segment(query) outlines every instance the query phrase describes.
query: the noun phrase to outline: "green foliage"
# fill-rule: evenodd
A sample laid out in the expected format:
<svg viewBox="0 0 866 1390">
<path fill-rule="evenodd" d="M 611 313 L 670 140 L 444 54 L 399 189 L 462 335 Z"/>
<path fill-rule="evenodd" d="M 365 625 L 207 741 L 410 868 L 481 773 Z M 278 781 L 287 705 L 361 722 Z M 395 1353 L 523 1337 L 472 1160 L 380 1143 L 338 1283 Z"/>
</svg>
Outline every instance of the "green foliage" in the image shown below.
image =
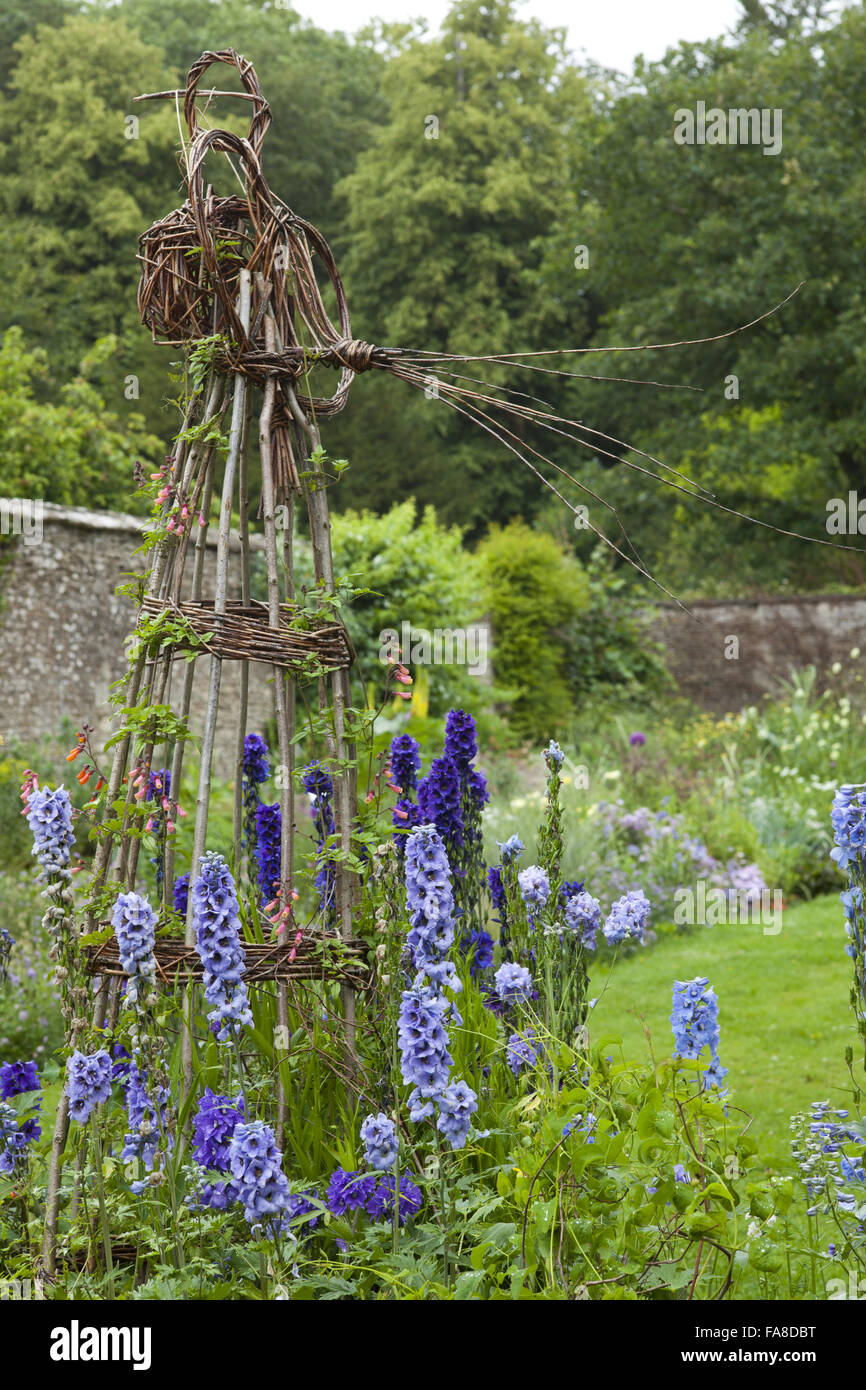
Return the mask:
<svg viewBox="0 0 866 1390">
<path fill-rule="evenodd" d="M 567 678 L 575 702 L 592 699 L 600 703 L 608 694 L 619 699 L 630 698 L 638 702 L 657 697 L 669 682 L 660 647 L 651 637 L 647 613 L 639 595 L 622 570 L 613 567 L 609 550 L 597 546 L 585 568 L 590 600 L 571 623 L 567 648 Z"/>
<path fill-rule="evenodd" d="M 564 725 L 573 704 L 568 678 L 568 645 L 572 624 L 589 605 L 589 585 L 580 563 L 565 554 L 553 538 L 530 528 L 518 520 L 504 528 L 494 527 L 480 548 L 485 604 L 493 627 L 493 658 L 498 683 L 512 692 L 508 707 L 509 722 L 520 736 L 538 742 L 544 733 L 555 732 Z"/>
<path fill-rule="evenodd" d="M 63 504 L 129 507 L 133 493 L 132 475 L 135 458 L 161 455 L 160 441 L 145 432 L 143 417 L 134 415 L 124 422 L 111 410 L 89 378 L 91 372 L 114 355 L 118 345 L 112 337 L 101 339 L 80 365 L 78 376 L 60 388 L 59 399 L 47 401 L 38 400 L 33 384 L 48 376 L 48 359 L 43 349 L 26 347 L 20 328 L 7 329 L 0 347 L 0 495 L 32 497 Z"/>
<path fill-rule="evenodd" d="M 332 517 L 332 543 L 342 571 L 369 588 L 359 595 L 343 614 L 359 656 L 371 700 L 377 704 L 384 686 L 386 666 L 381 654 L 390 641 L 382 635 L 390 631 L 400 634 L 405 622 L 415 631 L 464 630 L 483 615 L 478 564 L 464 549 L 462 529 L 442 524 L 431 506 L 418 515 L 412 499 L 393 506 L 381 517 L 369 511 L 348 511 Z M 433 663 L 422 667 L 429 684 L 430 713 L 442 716 L 451 705 L 478 704 L 479 680 L 469 675 L 466 665 Z M 403 662 L 413 668 L 411 651 L 402 651 Z"/>
<path fill-rule="evenodd" d="M 542 343 L 573 342 L 584 326 L 582 307 L 571 282 L 552 297 L 540 292 L 537 267 L 545 230 L 566 198 L 570 169 L 565 129 L 579 128 L 590 101 L 586 82 L 566 60 L 561 33 L 516 18 L 511 0 L 465 0 L 453 6 L 439 38 L 407 36 L 387 65 L 383 84 L 391 115 L 338 191 L 344 199 L 343 270 L 357 328 L 372 341 L 463 353 L 515 352 Z M 444 518 L 480 531 L 486 523 L 529 508 L 538 497 L 538 482 L 491 437 L 437 400 L 384 380 L 365 382 L 334 436 L 357 464 L 357 479 L 348 483 L 353 502 L 384 507 L 403 485 L 406 457 L 423 460 L 423 474 L 411 483 L 421 503 L 432 502 Z M 515 374 L 485 365 L 466 369 L 470 377 L 521 384 Z M 545 396 L 556 404 L 559 394 L 555 378 L 545 378 Z"/>
</svg>

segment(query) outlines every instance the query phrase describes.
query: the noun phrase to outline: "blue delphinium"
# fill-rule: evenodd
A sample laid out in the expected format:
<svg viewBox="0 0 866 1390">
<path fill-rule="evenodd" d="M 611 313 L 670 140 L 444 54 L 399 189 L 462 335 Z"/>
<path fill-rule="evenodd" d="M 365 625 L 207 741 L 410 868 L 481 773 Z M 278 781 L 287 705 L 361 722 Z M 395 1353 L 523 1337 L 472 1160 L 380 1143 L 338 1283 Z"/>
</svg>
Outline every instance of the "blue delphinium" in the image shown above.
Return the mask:
<svg viewBox="0 0 866 1390">
<path fill-rule="evenodd" d="M 365 1156 L 369 1166 L 378 1170 L 385 1170 L 393 1167 L 398 1157 L 399 1143 L 395 1125 L 384 1113 L 368 1115 L 361 1127 L 361 1138 L 365 1146 Z"/>
<path fill-rule="evenodd" d="M 548 746 L 544 751 L 544 756 L 548 766 L 558 769 L 562 766 L 565 756 L 559 744 L 551 739 Z"/>
<path fill-rule="evenodd" d="M 123 1163 L 140 1158 L 148 1171 L 152 1170 L 156 1154 L 165 1126 L 166 1111 L 170 1098 L 168 1088 L 158 1085 L 152 1094 L 148 1093 L 146 1079 L 140 1072 L 137 1065 L 133 1061 L 126 1085 L 126 1104 L 129 1129 L 125 1137 L 121 1158 Z"/>
<path fill-rule="evenodd" d="M 389 759 L 391 778 L 395 785 L 399 786 L 404 797 L 408 798 L 410 793 L 417 789 L 417 774 L 420 770 L 422 763 L 419 744 L 411 735 L 403 734 L 395 737 L 391 743 Z"/>
<path fill-rule="evenodd" d="M 108 1100 L 111 1092 L 112 1064 L 109 1054 L 103 1049 L 91 1055 L 86 1055 L 76 1049 L 67 1061 L 66 1093 L 69 1100 L 69 1112 L 71 1119 L 84 1124 L 98 1105 Z"/>
<path fill-rule="evenodd" d="M 200 1099 L 194 1122 L 193 1139 L 193 1154 L 198 1164 L 204 1168 L 228 1172 L 230 1143 L 236 1126 L 245 1120 L 245 1104 L 243 1095 L 239 1094 L 233 1101 L 227 1096 L 215 1094 L 208 1086 Z"/>
<path fill-rule="evenodd" d="M 460 988 L 453 963 L 446 958 L 455 938 L 454 907 L 448 860 L 442 840 L 435 826 L 428 824 L 417 827 L 408 838 L 405 857 L 405 876 L 407 905 L 411 927 L 407 940 L 415 969 L 430 980 L 456 989 Z"/>
<path fill-rule="evenodd" d="M 847 784 L 840 787 L 835 794 L 831 811 L 831 820 L 834 836 L 834 847 L 830 852 L 840 869 L 846 869 L 852 864 L 862 863 L 866 854 L 866 792 L 862 784 L 854 785 Z"/>
<path fill-rule="evenodd" d="M 641 889 L 626 893 L 613 904 L 603 927 L 603 933 L 609 945 L 617 945 L 627 938 L 643 941 L 652 906 Z"/>
<path fill-rule="evenodd" d="M 471 1124 L 471 1117 L 478 1107 L 477 1095 L 465 1081 L 461 1080 L 446 1087 L 438 1102 L 439 1113 L 437 1121 L 437 1129 L 443 1133 L 453 1149 L 464 1148 Z"/>
<path fill-rule="evenodd" d="M 33 1120 L 26 1121 L 24 1125 L 20 1125 L 16 1109 L 4 1102 L 0 1102 L 0 1173 L 13 1177 L 23 1165 L 28 1144 L 39 1138 L 41 1132 L 37 1122 Z"/>
<path fill-rule="evenodd" d="M 41 1131 L 38 1117 L 41 1104 L 41 1085 L 36 1062 L 19 1061 L 4 1064 L 0 1069 L 0 1172 L 13 1175 L 24 1159 L 27 1145 L 40 1139 Z M 15 1108 L 5 1103 L 16 1096 L 33 1094 L 37 1095 L 29 1106 L 23 1119 Z"/>
<path fill-rule="evenodd" d="M 516 834 L 511 836 L 504 842 L 497 842 L 500 853 L 501 861 L 505 864 L 512 863 L 524 852 L 525 846 Z"/>
<path fill-rule="evenodd" d="M 506 1062 L 515 1077 L 518 1077 L 525 1068 L 535 1066 L 540 1056 L 540 1050 L 536 1043 L 535 1035 L 533 1030 L 528 1030 L 527 1033 L 513 1033 L 508 1040 L 506 1051 Z"/>
<path fill-rule="evenodd" d="M 594 1113 L 590 1112 L 585 1115 L 579 1114 L 563 1126 L 562 1134 L 564 1138 L 568 1138 L 572 1133 L 578 1134 L 583 1142 L 589 1144 L 595 1144 L 595 1131 L 598 1124 L 598 1120 Z"/>
<path fill-rule="evenodd" d="M 508 962 L 501 965 L 494 975 L 496 992 L 501 1002 L 513 1002 L 531 997 L 532 989 L 532 979 L 528 969 L 513 962 Z"/>
<path fill-rule="evenodd" d="M 32 852 L 37 858 L 43 872 L 40 877 L 44 880 L 49 874 L 67 879 L 71 877 L 69 869 L 70 851 L 75 839 L 72 821 L 72 808 L 69 794 L 63 786 L 54 790 L 42 786 L 31 792 L 28 798 L 25 813 L 34 842 Z"/>
<path fill-rule="evenodd" d="M 409 1101 L 413 1119 L 422 1117 L 419 1110 L 429 1115 L 433 1113 L 432 1102 L 427 1110 L 425 1104 L 441 1093 L 447 1084 L 453 1060 L 448 1050 L 448 1036 L 445 1024 L 451 1007 L 447 999 L 430 986 L 403 991 L 398 1021 L 398 1045 L 401 1055 L 401 1071 L 404 1082 L 415 1088 Z"/>
<path fill-rule="evenodd" d="M 260 894 L 260 902 L 263 907 L 273 899 L 281 880 L 281 810 L 279 802 L 271 805 L 262 803 L 257 806 L 255 812 L 255 857 L 257 865 L 257 878 Z"/>
<path fill-rule="evenodd" d="M 241 941 L 237 897 L 233 880 L 222 856 L 216 853 L 206 853 L 201 858 L 199 875 L 192 887 L 196 947 L 204 968 L 205 999 L 212 1006 L 208 1017 L 219 1041 L 226 1041 L 243 1026 L 252 1026 L 253 1021 L 244 980 L 245 955 Z"/>
<path fill-rule="evenodd" d="M 705 976 L 684 982 L 675 981 L 673 988 L 673 1010 L 670 1016 L 675 1040 L 675 1056 L 690 1059 L 698 1059 L 704 1047 L 709 1047 L 711 1062 L 703 1074 L 704 1088 L 715 1087 L 723 1089 L 722 1082 L 728 1070 L 721 1066 L 718 1056 L 720 1033 L 718 1018 L 718 1001 Z"/>
<path fill-rule="evenodd" d="M 550 896 L 550 882 L 544 869 L 537 865 L 518 872 L 518 884 L 524 901 L 529 909 L 541 909 L 545 907 Z"/>
<path fill-rule="evenodd" d="M 112 921 L 118 946 L 121 963 L 128 976 L 126 995 L 126 1002 L 131 1005 L 138 1003 L 141 992 L 149 989 L 155 982 L 156 962 L 154 954 L 156 916 L 147 899 L 133 892 L 119 895 L 113 910 Z"/>
<path fill-rule="evenodd" d="M 40 1083 L 36 1061 L 18 1061 L 3 1064 L 0 1068 L 0 1099 L 7 1100 L 16 1095 L 40 1090 Z"/>
<path fill-rule="evenodd" d="M 289 1189 L 287 1180 L 282 1168 L 282 1156 L 276 1144 L 274 1132 L 261 1121 L 254 1121 L 248 1124 L 238 1124 L 235 1128 L 229 1147 L 229 1166 L 232 1178 L 238 1188 L 238 1200 L 243 1204 L 245 1217 L 250 1225 L 267 1224 L 285 1213 L 288 1207 Z"/>
<path fill-rule="evenodd" d="M 187 916 L 190 874 L 186 873 L 176 877 L 173 887 L 173 902 L 175 910 L 184 920 Z"/>
<path fill-rule="evenodd" d="M 567 899 L 564 910 L 564 919 L 567 929 L 579 937 L 582 948 L 595 951 L 597 934 L 601 927 L 601 911 L 599 902 L 586 891 L 581 891 Z"/>
</svg>

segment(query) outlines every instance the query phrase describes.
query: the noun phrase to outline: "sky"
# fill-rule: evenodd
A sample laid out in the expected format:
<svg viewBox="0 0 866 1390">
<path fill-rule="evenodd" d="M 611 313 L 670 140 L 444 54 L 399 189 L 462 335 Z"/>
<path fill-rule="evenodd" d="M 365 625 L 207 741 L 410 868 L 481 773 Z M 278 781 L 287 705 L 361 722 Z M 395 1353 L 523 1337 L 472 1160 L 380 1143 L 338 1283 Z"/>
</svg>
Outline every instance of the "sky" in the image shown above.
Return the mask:
<svg viewBox="0 0 866 1390">
<path fill-rule="evenodd" d="M 566 27 L 569 47 L 577 53 L 584 49 L 588 58 L 606 67 L 628 71 L 638 53 L 650 60 L 661 59 L 666 49 L 682 40 L 697 41 L 719 36 L 731 28 L 741 12 L 737 0 L 601 0 L 524 0 L 518 12 L 522 18 L 535 17 L 548 27 Z M 391 21 L 422 17 L 434 32 L 449 8 L 446 0 L 292 0 L 293 9 L 327 30 L 339 29 L 351 33 L 375 17 Z"/>
</svg>

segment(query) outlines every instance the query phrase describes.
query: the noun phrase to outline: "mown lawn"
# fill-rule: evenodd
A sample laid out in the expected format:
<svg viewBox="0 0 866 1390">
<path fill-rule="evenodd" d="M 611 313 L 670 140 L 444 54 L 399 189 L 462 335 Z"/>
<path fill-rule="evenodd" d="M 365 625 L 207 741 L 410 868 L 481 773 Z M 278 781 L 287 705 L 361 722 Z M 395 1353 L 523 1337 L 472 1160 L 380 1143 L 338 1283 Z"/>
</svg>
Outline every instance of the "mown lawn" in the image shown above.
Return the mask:
<svg viewBox="0 0 866 1390">
<path fill-rule="evenodd" d="M 851 1086 L 844 1060 L 845 1046 L 857 1043 L 848 1002 L 852 964 L 845 954 L 844 918 L 835 894 L 785 909 L 781 933 L 765 936 L 760 925 L 734 925 L 692 929 L 689 935 L 663 935 L 657 944 L 609 968 L 599 963 L 592 975 L 590 993 L 599 997 L 591 1016 L 592 1031 L 620 1034 L 626 1058 L 648 1057 L 647 1028 L 656 1057 L 669 1055 L 672 1045 L 670 1019 L 672 982 L 707 975 L 720 1000 L 721 1060 L 729 1069 L 730 1102 L 754 1116 L 753 1134 L 768 1165 L 790 1171 L 788 1121 L 793 1112 L 807 1108 L 812 1100 L 828 1098 L 838 1103 L 850 1098 Z"/>
</svg>

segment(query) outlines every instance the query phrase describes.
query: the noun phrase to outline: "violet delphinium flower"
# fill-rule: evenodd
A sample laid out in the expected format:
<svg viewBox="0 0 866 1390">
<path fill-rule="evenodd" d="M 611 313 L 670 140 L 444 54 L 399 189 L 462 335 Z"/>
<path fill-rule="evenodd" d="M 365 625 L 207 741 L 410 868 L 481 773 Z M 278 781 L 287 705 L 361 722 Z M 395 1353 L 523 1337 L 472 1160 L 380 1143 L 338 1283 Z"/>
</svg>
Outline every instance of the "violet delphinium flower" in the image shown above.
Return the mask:
<svg viewBox="0 0 866 1390">
<path fill-rule="evenodd" d="M 448 1036 L 445 1024 L 450 1008 L 447 999 L 436 991 L 428 987 L 403 991 L 398 1021 L 398 1044 L 401 1054 L 401 1071 L 404 1082 L 415 1088 L 409 1104 L 419 1097 L 422 1102 L 440 1094 L 447 1084 L 453 1060 L 448 1050 Z M 432 1106 L 426 1113 L 432 1114 Z"/>
<path fill-rule="evenodd" d="M 530 998 L 532 991 L 532 981 L 529 969 L 512 962 L 501 964 L 494 976 L 496 991 L 499 998 L 502 1002 L 510 1002 Z"/>
<path fill-rule="evenodd" d="M 539 910 L 544 908 L 548 901 L 550 894 L 550 885 L 548 877 L 544 869 L 537 865 L 518 872 L 518 883 L 522 897 L 528 908 Z"/>
<path fill-rule="evenodd" d="M 459 709 L 453 709 L 446 715 L 446 726 L 444 750 L 446 756 L 452 760 L 459 770 L 467 769 L 477 755 L 478 749 L 475 722 L 471 715 Z"/>
<path fill-rule="evenodd" d="M 419 811 L 424 822 L 435 824 L 443 840 L 449 860 L 458 856 L 464 842 L 464 824 L 461 806 L 461 780 L 458 768 L 450 758 L 444 756 L 433 760 L 429 773 L 419 784 L 417 798 Z"/>
<path fill-rule="evenodd" d="M 186 873 L 176 878 L 173 887 L 173 900 L 175 911 L 185 920 L 187 915 L 190 875 Z"/>
<path fill-rule="evenodd" d="M 603 933 L 608 943 L 612 945 L 618 944 L 627 938 L 643 941 L 652 906 L 641 889 L 628 892 L 615 902 L 603 926 Z"/>
<path fill-rule="evenodd" d="M 471 1117 L 478 1107 L 477 1094 L 462 1080 L 446 1087 L 438 1101 L 439 1113 L 436 1127 L 447 1138 L 453 1149 L 464 1148 L 471 1124 Z"/>
<path fill-rule="evenodd" d="M 96 1108 L 110 1098 L 112 1075 L 112 1063 L 108 1052 L 103 1049 L 92 1055 L 87 1055 L 78 1050 L 74 1051 L 67 1061 L 66 1093 L 68 1097 L 70 1118 L 80 1123 L 85 1123 Z"/>
<path fill-rule="evenodd" d="M 413 737 L 403 733 L 392 740 L 389 757 L 392 783 L 400 787 L 402 795 L 408 798 L 409 794 L 417 789 L 417 774 L 420 770 L 422 763 L 419 744 Z"/>
<path fill-rule="evenodd" d="M 27 1146 L 39 1138 L 41 1131 L 36 1118 L 30 1118 L 20 1125 L 17 1111 L 5 1102 L 0 1102 L 0 1174 L 13 1177 L 23 1168 Z"/>
<path fill-rule="evenodd" d="M 526 1067 L 535 1067 L 540 1055 L 540 1050 L 536 1042 L 534 1030 L 529 1030 L 525 1033 L 513 1033 L 508 1041 L 506 1051 L 506 1062 L 515 1077 L 519 1076 Z"/>
<path fill-rule="evenodd" d="M 155 981 L 156 963 L 154 953 L 156 916 L 147 899 L 134 892 L 119 895 L 115 903 L 112 917 L 121 963 L 128 976 L 126 998 L 128 1004 L 138 1004 L 141 993 L 151 988 Z"/>
<path fill-rule="evenodd" d="M 245 736 L 242 763 L 242 792 L 243 814 L 242 843 L 244 847 L 253 849 L 256 841 L 256 810 L 261 800 L 260 786 L 269 779 L 271 772 L 268 745 L 258 733 L 250 733 Z"/>
<path fill-rule="evenodd" d="M 376 1175 L 350 1172 L 338 1167 L 331 1176 L 326 1201 L 333 1215 L 341 1216 L 351 1211 L 364 1209 L 368 1199 L 376 1184 Z"/>
<path fill-rule="evenodd" d="M 46 786 L 32 791 L 28 797 L 25 814 L 34 840 L 32 852 L 37 858 L 43 872 L 40 877 L 44 880 L 47 875 L 51 874 L 67 879 L 71 876 L 69 871 L 70 851 L 74 841 L 71 800 L 68 793 L 64 787 L 53 790 Z"/>
<path fill-rule="evenodd" d="M 445 958 L 454 941 L 454 904 L 448 860 L 442 840 L 435 826 L 428 824 L 417 827 L 408 838 L 405 857 L 405 876 L 407 905 L 411 926 L 407 940 L 415 969 L 436 983 L 446 984 L 455 989 L 461 988 L 453 963 Z"/>
<path fill-rule="evenodd" d="M 394 1200 L 396 1186 L 393 1174 L 383 1173 L 376 1181 L 365 1200 L 364 1209 L 371 1220 L 375 1222 L 389 1221 L 393 1218 Z M 403 1173 L 400 1180 L 399 1195 L 399 1224 L 402 1226 L 410 1216 L 415 1216 L 421 1208 L 423 1199 L 421 1191 L 409 1177 L 407 1173 Z"/>
<path fill-rule="evenodd" d="M 129 1126 L 121 1156 L 123 1163 L 140 1158 L 148 1171 L 152 1170 L 165 1123 L 166 1112 L 170 1097 L 168 1089 L 163 1086 L 156 1087 L 153 1094 L 149 1094 L 145 1078 L 133 1061 L 130 1069 L 126 1087 L 126 1106 Z"/>
<path fill-rule="evenodd" d="M 287 1210 L 289 1193 L 288 1182 L 282 1168 L 282 1156 L 276 1144 L 274 1132 L 260 1120 L 246 1124 L 238 1124 L 235 1128 L 229 1147 L 229 1167 L 233 1181 L 237 1184 L 239 1201 L 243 1204 L 245 1217 L 250 1225 L 268 1224 L 273 1218 L 281 1216 Z"/>
<path fill-rule="evenodd" d="M 208 1086 L 200 1099 L 194 1123 L 193 1140 L 193 1154 L 197 1163 L 204 1168 L 228 1172 L 230 1142 L 237 1125 L 245 1120 L 245 1104 L 243 1095 L 239 1094 L 233 1101 L 227 1096 L 215 1094 Z"/>
<path fill-rule="evenodd" d="M 0 1099 L 7 1100 L 16 1095 L 40 1090 L 40 1083 L 36 1061 L 18 1061 L 3 1064 L 0 1068 Z"/>
<path fill-rule="evenodd" d="M 365 1147 L 365 1156 L 369 1166 L 378 1170 L 385 1170 L 394 1166 L 399 1153 L 399 1142 L 394 1123 L 383 1113 L 368 1115 L 361 1127 L 360 1135 Z"/>
<path fill-rule="evenodd" d="M 484 929 L 476 929 L 467 937 L 461 938 L 461 951 L 470 958 L 470 974 L 473 979 L 477 978 L 482 972 L 492 966 L 494 945 L 491 935 Z"/>
<path fill-rule="evenodd" d="M 199 876 L 192 886 L 196 947 L 204 968 L 205 999 L 212 1006 L 208 1017 L 219 1041 L 225 1041 L 243 1026 L 251 1026 L 253 1022 L 244 981 L 245 955 L 241 941 L 237 897 L 233 880 L 222 856 L 216 853 L 206 853 L 201 858 Z"/>
<path fill-rule="evenodd" d="M 564 911 L 564 920 L 567 928 L 577 936 L 582 947 L 587 950 L 596 950 L 597 934 L 601 927 L 601 911 L 599 902 L 587 892 L 582 891 L 567 900 Z"/>
<path fill-rule="evenodd" d="M 260 894 L 260 902 L 263 907 L 273 899 L 281 878 L 281 809 L 278 802 L 271 805 L 259 804 L 255 811 L 255 830 L 256 834 L 255 855 L 257 866 L 257 878 Z"/>
<path fill-rule="evenodd" d="M 333 781 L 326 769 L 317 762 L 313 762 L 304 771 L 302 779 L 304 787 L 310 797 L 310 809 L 317 837 L 318 851 L 318 867 L 314 882 L 319 892 L 319 907 L 333 913 L 335 905 L 335 873 L 333 861 L 325 855 L 325 841 L 336 832 L 336 826 L 332 805 L 334 793 Z"/>
</svg>

